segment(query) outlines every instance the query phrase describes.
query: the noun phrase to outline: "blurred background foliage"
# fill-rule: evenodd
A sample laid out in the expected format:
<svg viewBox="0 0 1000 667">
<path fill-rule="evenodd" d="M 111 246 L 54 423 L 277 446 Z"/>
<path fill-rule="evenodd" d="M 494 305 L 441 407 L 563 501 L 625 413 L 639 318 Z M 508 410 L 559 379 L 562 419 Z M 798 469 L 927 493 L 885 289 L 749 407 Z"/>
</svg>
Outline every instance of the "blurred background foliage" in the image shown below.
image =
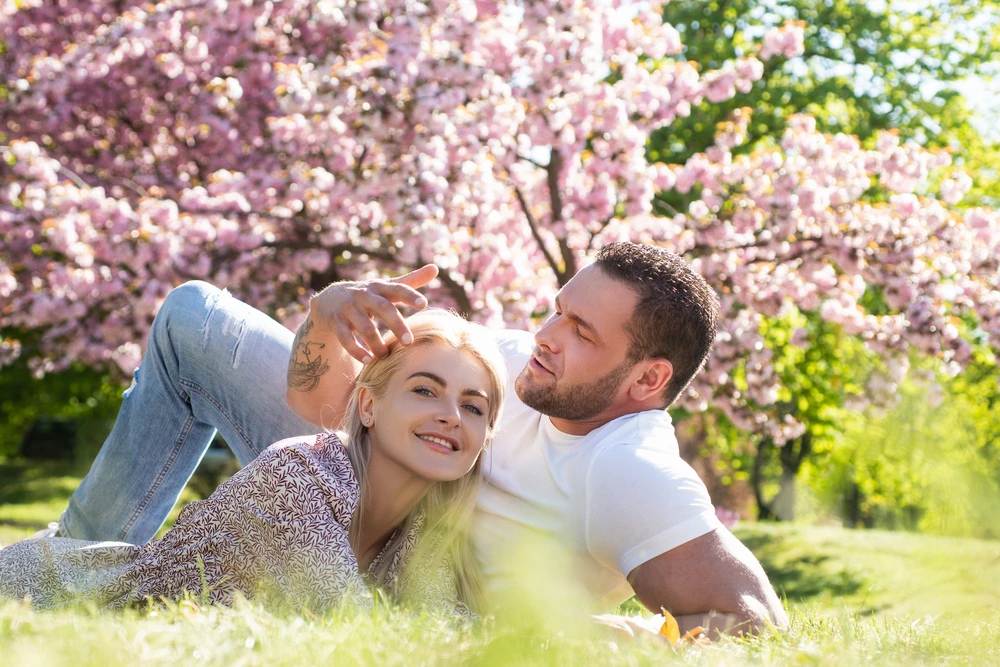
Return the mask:
<svg viewBox="0 0 1000 667">
<path fill-rule="evenodd" d="M 748 437 L 720 415 L 700 416 L 685 448 L 687 457 L 711 462 L 699 467 L 718 503 L 738 510 L 743 517 L 841 521 L 848 525 L 916 530 L 955 535 L 1000 537 L 994 508 L 1000 507 L 1000 418 L 994 408 L 1000 394 L 995 361 L 987 350 L 977 351 L 977 363 L 958 379 L 940 378 L 902 385 L 895 408 L 860 412 L 851 404 L 873 369 L 886 370 L 880 359 L 823 319 L 797 312 L 769 320 L 765 338 L 787 392 L 781 398 L 783 411 L 808 424 L 806 434 L 780 447 L 764 438 Z M 919 3 L 843 0 L 674 0 L 664 6 L 664 16 L 679 32 L 684 49 L 680 57 L 709 70 L 747 53 L 767 28 L 793 20 L 805 29 L 805 54 L 793 60 L 771 59 L 753 90 L 722 103 L 704 103 L 651 137 L 649 159 L 678 164 L 711 145 L 717 126 L 742 106 L 753 112 L 747 140 L 735 153 L 778 143 L 790 114 L 812 114 L 822 132 L 854 134 L 867 146 L 879 130 L 894 129 L 903 139 L 951 152 L 956 167 L 968 172 L 974 184 L 963 206 L 1000 205 L 1000 135 L 962 91 L 986 86 L 1000 70 L 1000 2 L 943 0 Z M 685 210 L 697 192 L 685 196 L 674 191 L 659 194 L 657 210 L 664 215 Z M 866 294 L 868 312 L 876 312 L 879 294 Z M 878 188 L 871 188 L 870 199 L 885 198 Z M 919 369 L 927 361 L 914 357 L 910 365 Z"/>
<path fill-rule="evenodd" d="M 674 0 L 665 5 L 664 16 L 679 32 L 684 49 L 680 57 L 696 63 L 701 70 L 716 68 L 750 50 L 768 28 L 788 21 L 801 22 L 805 31 L 805 54 L 791 61 L 776 57 L 766 63 L 764 75 L 749 92 L 722 103 L 705 103 L 652 137 L 649 157 L 667 163 L 684 163 L 687 158 L 711 145 L 717 124 L 726 120 L 739 107 L 750 107 L 754 114 L 747 141 L 739 150 L 750 152 L 761 142 L 774 142 L 781 135 L 789 114 L 813 114 L 821 131 L 856 135 L 865 142 L 879 130 L 896 129 L 902 137 L 929 147 L 947 147 L 953 154 L 956 165 L 967 170 L 977 183 L 965 201 L 967 205 L 1000 203 L 1000 181 L 995 177 L 1000 149 L 996 136 L 984 137 L 968 99 L 959 92 L 957 83 L 992 78 L 1000 66 L 995 56 L 1000 49 L 1000 4 L 995 0 L 936 0 L 929 2 L 862 2 L 855 0 Z"/>
</svg>

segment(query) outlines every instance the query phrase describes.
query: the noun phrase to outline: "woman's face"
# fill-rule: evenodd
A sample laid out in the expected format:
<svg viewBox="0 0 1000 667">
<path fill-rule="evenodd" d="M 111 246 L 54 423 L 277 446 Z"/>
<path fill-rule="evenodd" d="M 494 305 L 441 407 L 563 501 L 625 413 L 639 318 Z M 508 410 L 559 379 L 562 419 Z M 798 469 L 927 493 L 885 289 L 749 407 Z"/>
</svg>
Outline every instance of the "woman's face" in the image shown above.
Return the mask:
<svg viewBox="0 0 1000 667">
<path fill-rule="evenodd" d="M 365 391 L 360 402 L 362 417 L 371 417 L 372 423 L 370 429 L 372 455 L 392 462 L 410 474 L 429 481 L 450 481 L 460 478 L 471 470 L 485 443 L 488 428 L 490 376 L 480 362 L 468 352 L 454 350 L 437 343 L 414 347 L 389 381 L 384 395 L 378 399 Z"/>
</svg>

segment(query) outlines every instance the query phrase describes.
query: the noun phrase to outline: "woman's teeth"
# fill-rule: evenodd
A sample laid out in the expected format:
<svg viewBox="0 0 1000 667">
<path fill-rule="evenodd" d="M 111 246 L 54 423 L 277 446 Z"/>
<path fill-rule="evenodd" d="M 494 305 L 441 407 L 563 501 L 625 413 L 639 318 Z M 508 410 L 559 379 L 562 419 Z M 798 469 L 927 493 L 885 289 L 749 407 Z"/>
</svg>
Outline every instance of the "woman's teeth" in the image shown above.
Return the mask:
<svg viewBox="0 0 1000 667">
<path fill-rule="evenodd" d="M 443 439 L 438 438 L 431 436 L 420 436 L 422 439 L 440 444 L 454 451 L 456 449 L 453 443 L 447 441 Z"/>
</svg>

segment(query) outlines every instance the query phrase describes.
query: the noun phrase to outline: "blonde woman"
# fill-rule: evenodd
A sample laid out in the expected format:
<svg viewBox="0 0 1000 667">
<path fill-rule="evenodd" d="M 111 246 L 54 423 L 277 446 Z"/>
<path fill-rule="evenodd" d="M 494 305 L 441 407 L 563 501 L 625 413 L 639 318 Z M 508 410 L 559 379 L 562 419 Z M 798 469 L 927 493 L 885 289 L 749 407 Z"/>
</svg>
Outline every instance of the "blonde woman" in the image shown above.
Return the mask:
<svg viewBox="0 0 1000 667">
<path fill-rule="evenodd" d="M 294 604 L 320 610 L 346 602 L 367 603 L 370 587 L 379 587 L 395 599 L 436 608 L 478 607 L 482 589 L 467 530 L 478 489 L 483 452 L 493 434 L 503 399 L 506 367 L 488 331 L 447 312 L 428 309 L 408 319 L 414 342 L 404 347 L 391 337 L 388 356 L 364 367 L 351 396 L 342 434 L 328 433 L 276 442 L 205 500 L 188 504 L 166 535 L 143 546 L 52 537 L 24 541 L 0 551 L 0 596 L 31 599 L 37 607 L 52 607 L 83 598 L 114 608 L 149 599 L 173 598 L 192 593 L 226 605 L 239 593 L 249 598 L 267 590 Z"/>
</svg>

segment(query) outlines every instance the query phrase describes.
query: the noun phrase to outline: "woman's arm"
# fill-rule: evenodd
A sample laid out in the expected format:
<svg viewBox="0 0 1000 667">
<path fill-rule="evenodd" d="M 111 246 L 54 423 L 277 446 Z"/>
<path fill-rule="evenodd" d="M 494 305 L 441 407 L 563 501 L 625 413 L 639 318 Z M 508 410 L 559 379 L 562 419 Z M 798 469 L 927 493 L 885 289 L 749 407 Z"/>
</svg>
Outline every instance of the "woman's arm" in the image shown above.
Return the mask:
<svg viewBox="0 0 1000 667">
<path fill-rule="evenodd" d="M 244 592 L 255 594 L 254 586 L 283 600 L 318 611 L 347 602 L 367 604 L 367 589 L 359 571 L 357 558 L 348 540 L 351 516 L 357 504 L 360 492 L 343 445 L 333 433 L 306 438 L 294 438 L 275 444 L 244 469 L 239 488 L 229 494 L 238 509 L 229 523 L 229 562 L 238 562 L 243 557 L 254 564 L 242 577 L 257 580 L 246 582 L 252 588 Z"/>
<path fill-rule="evenodd" d="M 308 315 L 300 327 L 294 340 L 288 365 L 286 402 L 298 415 L 314 424 L 327 428 L 334 428 L 340 424 L 361 365 L 388 353 L 376 322 L 382 322 L 407 345 L 410 331 L 395 304 L 401 304 L 420 309 L 426 306 L 426 300 L 416 289 L 427 285 L 437 274 L 437 266 L 427 265 L 415 271 L 395 279 L 334 283 L 312 298 Z"/>
</svg>

